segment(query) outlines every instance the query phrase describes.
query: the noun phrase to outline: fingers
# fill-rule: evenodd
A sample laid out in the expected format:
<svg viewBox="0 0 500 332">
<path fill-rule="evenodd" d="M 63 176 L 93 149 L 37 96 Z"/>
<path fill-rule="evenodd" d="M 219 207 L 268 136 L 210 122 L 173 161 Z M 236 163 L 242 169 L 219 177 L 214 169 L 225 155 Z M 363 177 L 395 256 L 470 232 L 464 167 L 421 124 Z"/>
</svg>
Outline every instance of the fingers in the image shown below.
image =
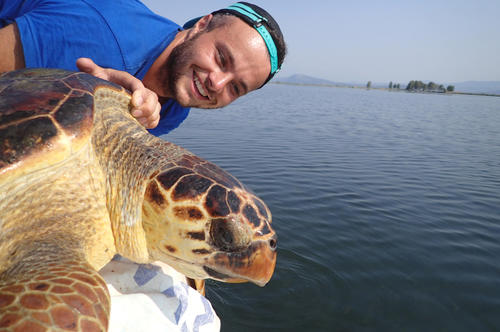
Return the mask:
<svg viewBox="0 0 500 332">
<path fill-rule="evenodd" d="M 109 68 L 103 68 L 94 63 L 90 58 L 79 58 L 76 63 L 79 70 L 120 85 L 132 92 L 132 107 L 131 114 L 145 127 L 150 129 L 156 127 L 159 121 L 161 106 L 158 100 L 157 94 L 145 87 L 141 81 L 129 73 Z"/>
<path fill-rule="evenodd" d="M 92 68 L 94 65 L 97 66 L 90 58 L 78 58 L 76 62 L 76 64 L 79 70 L 83 72 L 90 73 Z"/>
<path fill-rule="evenodd" d="M 159 102 L 156 94 L 150 90 L 144 87 L 135 90 L 132 96 L 132 107 L 131 114 L 145 127 L 151 129 L 156 127 L 159 121 L 160 115 L 161 106 Z"/>
<path fill-rule="evenodd" d="M 80 71 L 88 73 L 92 75 L 112 82 L 120 85 L 132 92 L 138 89 L 145 88 L 141 81 L 132 75 L 127 72 L 113 69 L 111 68 L 105 68 L 101 67 L 93 62 L 90 58 L 79 58 L 76 62 L 77 67 Z"/>
<path fill-rule="evenodd" d="M 155 109 L 155 116 L 151 117 L 149 122 L 146 128 L 151 129 L 156 128 L 159 123 L 160 118 L 161 104 L 157 103 L 157 105 Z"/>
<path fill-rule="evenodd" d="M 87 73 L 102 79 L 109 80 L 108 75 L 105 69 L 101 67 L 96 64 L 89 58 L 81 58 L 77 59 L 76 64 L 79 70 L 83 72 Z"/>
</svg>

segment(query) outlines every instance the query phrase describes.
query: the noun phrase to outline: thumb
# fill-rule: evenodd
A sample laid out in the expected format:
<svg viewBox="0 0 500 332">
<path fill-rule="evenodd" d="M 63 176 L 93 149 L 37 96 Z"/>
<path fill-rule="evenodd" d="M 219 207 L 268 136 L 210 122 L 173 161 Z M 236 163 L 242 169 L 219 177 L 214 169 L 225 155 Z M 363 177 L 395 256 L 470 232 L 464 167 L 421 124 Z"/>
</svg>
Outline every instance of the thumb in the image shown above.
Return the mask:
<svg viewBox="0 0 500 332">
<path fill-rule="evenodd" d="M 108 76 L 103 68 L 94 63 L 93 59 L 87 58 L 80 58 L 76 60 L 76 65 L 80 71 L 84 72 L 103 79 L 108 80 Z"/>
</svg>

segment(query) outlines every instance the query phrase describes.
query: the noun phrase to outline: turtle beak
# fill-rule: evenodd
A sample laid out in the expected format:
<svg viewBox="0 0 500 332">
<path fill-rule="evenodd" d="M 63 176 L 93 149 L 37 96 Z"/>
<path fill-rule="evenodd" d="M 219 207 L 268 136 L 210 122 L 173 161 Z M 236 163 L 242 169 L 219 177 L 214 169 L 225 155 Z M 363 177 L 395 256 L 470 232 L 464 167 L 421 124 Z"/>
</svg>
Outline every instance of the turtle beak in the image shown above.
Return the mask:
<svg viewBox="0 0 500 332">
<path fill-rule="evenodd" d="M 271 279 L 276 265 L 276 235 L 273 235 L 270 239 L 254 241 L 249 247 L 242 251 L 234 252 L 217 252 L 209 257 L 204 269 L 211 278 L 222 281 L 231 283 L 246 282 L 250 281 L 262 287 Z"/>
</svg>

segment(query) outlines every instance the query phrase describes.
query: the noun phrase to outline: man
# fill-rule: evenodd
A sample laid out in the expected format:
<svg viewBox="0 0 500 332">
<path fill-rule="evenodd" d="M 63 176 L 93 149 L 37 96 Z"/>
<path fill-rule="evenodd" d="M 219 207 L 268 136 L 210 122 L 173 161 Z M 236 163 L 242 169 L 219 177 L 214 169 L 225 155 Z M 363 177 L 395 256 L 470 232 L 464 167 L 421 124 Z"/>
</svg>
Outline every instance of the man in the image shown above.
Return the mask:
<svg viewBox="0 0 500 332">
<path fill-rule="evenodd" d="M 286 55 L 286 47 L 279 26 L 267 12 L 256 5 L 240 2 L 187 23 L 184 29 L 169 20 L 153 13 L 140 2 L 133 0 L 0 0 L 0 72 L 29 67 L 45 67 L 84 71 L 124 86 L 133 92 L 132 103 L 134 107 L 132 114 L 155 135 L 165 134 L 178 126 L 188 115 L 189 107 L 208 108 L 223 107 L 246 93 L 259 88 L 270 80 L 279 69 Z"/>
</svg>

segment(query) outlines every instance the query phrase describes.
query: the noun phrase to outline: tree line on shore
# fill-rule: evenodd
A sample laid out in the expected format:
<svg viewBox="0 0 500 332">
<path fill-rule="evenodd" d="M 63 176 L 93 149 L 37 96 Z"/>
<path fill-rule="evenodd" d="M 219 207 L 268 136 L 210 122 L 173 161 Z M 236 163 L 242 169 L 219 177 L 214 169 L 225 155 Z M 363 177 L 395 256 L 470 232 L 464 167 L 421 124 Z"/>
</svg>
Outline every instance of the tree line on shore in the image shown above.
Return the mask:
<svg viewBox="0 0 500 332">
<path fill-rule="evenodd" d="M 440 92 L 453 92 L 454 90 L 454 86 L 452 85 L 448 85 L 445 89 L 444 85 L 440 84 L 439 85 L 431 81 L 430 82 L 426 84 L 421 81 L 411 80 L 408 84 L 406 88 L 406 90 L 413 91 L 419 91 Z"/>
<path fill-rule="evenodd" d="M 444 85 L 440 84 L 439 85 L 431 81 L 426 84 L 421 81 L 413 80 L 407 84 L 406 89 L 408 91 L 418 91 L 435 92 L 439 92 L 443 93 L 448 92 L 454 92 L 454 85 L 448 85 L 445 89 Z M 391 81 L 388 86 L 389 89 L 400 89 L 400 83 L 394 83 Z M 372 82 L 369 80 L 366 86 L 368 89 L 371 88 Z"/>
</svg>

